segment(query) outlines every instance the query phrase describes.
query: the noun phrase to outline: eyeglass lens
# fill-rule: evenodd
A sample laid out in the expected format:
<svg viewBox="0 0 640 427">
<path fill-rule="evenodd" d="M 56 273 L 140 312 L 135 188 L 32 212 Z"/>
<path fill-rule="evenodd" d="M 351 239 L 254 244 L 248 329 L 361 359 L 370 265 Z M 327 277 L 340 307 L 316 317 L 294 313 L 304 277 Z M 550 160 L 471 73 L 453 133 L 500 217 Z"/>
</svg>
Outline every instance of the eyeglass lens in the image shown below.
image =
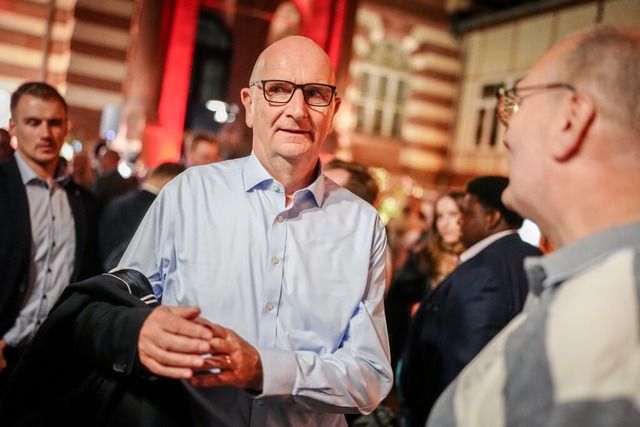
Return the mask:
<svg viewBox="0 0 640 427">
<path fill-rule="evenodd" d="M 309 105 L 320 106 L 325 106 L 330 104 L 333 96 L 333 89 L 331 86 L 319 84 L 313 84 L 295 85 L 294 83 L 285 81 L 264 81 L 264 94 L 267 101 L 277 103 L 287 103 L 292 97 L 296 87 L 300 87 L 303 93 L 304 99 Z"/>
<path fill-rule="evenodd" d="M 511 117 L 513 113 L 518 107 L 518 103 L 516 97 L 506 92 L 499 95 L 498 109 L 498 113 L 500 118 L 503 122 L 507 122 Z"/>
<path fill-rule="evenodd" d="M 511 89 L 500 88 L 497 93 L 498 99 L 497 108 L 497 112 L 500 119 L 506 125 L 515 112 L 519 110 L 519 105 L 522 101 L 523 97 L 517 94 L 518 91 L 536 91 L 540 93 L 547 90 L 555 90 L 560 89 L 567 90 L 572 92 L 576 91 L 575 87 L 570 84 L 564 83 L 552 83 L 548 84 L 521 87 L 517 89 L 515 87 Z"/>
</svg>

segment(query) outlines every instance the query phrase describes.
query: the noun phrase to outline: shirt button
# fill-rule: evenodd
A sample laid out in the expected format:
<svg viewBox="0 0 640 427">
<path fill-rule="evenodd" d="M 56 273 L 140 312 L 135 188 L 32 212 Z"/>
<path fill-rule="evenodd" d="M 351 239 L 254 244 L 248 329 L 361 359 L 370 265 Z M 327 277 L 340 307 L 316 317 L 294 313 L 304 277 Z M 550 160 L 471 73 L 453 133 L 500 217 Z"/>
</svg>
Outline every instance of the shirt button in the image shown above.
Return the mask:
<svg viewBox="0 0 640 427">
<path fill-rule="evenodd" d="M 280 189 L 278 185 L 277 184 L 273 184 L 272 187 L 273 190 L 275 191 L 279 191 Z"/>
<path fill-rule="evenodd" d="M 283 222 L 284 218 L 282 215 L 278 215 L 277 220 L 279 222 Z"/>
<path fill-rule="evenodd" d="M 279 263 L 280 261 L 277 257 L 273 257 L 272 259 L 272 263 L 275 265 Z"/>
<path fill-rule="evenodd" d="M 263 399 L 259 398 L 261 399 L 257 399 L 257 404 L 259 405 L 263 405 L 264 403 Z"/>
<path fill-rule="evenodd" d="M 274 310 L 273 309 L 274 307 L 272 303 L 270 303 L 270 302 L 266 304 L 266 307 L 268 311 Z"/>
</svg>

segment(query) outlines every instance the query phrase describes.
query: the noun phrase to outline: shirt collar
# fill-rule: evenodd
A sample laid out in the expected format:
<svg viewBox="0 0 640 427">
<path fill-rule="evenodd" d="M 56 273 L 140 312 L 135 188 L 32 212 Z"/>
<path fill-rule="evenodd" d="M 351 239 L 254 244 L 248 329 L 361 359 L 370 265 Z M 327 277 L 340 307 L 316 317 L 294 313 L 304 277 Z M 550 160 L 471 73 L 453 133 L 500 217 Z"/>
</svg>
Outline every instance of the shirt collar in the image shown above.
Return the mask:
<svg viewBox="0 0 640 427">
<path fill-rule="evenodd" d="M 461 263 L 467 261 L 475 256 L 491 244 L 496 241 L 505 236 L 513 234 L 518 231 L 511 229 L 509 230 L 505 230 L 491 235 L 485 238 L 473 245 L 465 251 L 461 253 L 459 257 Z"/>
<path fill-rule="evenodd" d="M 581 271 L 598 262 L 612 253 L 622 248 L 638 246 L 640 239 L 640 222 L 613 228 L 599 232 L 556 250 L 546 256 L 529 258 L 525 258 L 525 267 L 532 292 L 539 296 L 544 290 L 564 281 Z"/>
<path fill-rule="evenodd" d="M 262 189 L 266 188 L 274 182 L 277 182 L 267 171 L 260 162 L 253 151 L 252 151 L 247 161 L 244 166 L 243 171 L 244 190 L 249 191 L 256 188 Z M 314 199 L 317 206 L 322 204 L 325 186 L 322 165 L 318 160 L 315 173 L 316 178 L 309 186 L 296 192 L 310 194 Z"/>
<path fill-rule="evenodd" d="M 35 180 L 39 182 L 45 182 L 42 178 L 37 175 L 32 169 L 24 160 L 21 155 L 19 151 L 16 150 L 14 154 L 19 171 L 20 172 L 23 184 L 25 185 Z M 55 183 L 59 183 L 60 185 L 64 185 L 68 182 L 69 178 L 65 167 L 62 161 L 58 161 L 56 170 L 53 181 Z"/>
</svg>

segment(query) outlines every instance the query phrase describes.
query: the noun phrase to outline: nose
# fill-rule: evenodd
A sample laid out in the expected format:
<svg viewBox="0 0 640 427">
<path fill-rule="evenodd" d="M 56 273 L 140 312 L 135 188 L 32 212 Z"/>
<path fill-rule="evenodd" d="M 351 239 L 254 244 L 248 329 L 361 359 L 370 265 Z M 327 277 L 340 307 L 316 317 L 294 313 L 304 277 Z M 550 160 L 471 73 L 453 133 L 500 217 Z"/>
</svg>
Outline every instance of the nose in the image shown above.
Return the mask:
<svg viewBox="0 0 640 427">
<path fill-rule="evenodd" d="M 287 109 L 289 114 L 294 117 L 306 117 L 308 112 L 307 108 L 308 106 L 306 103 L 302 89 L 303 88 L 296 88 L 291 99 L 290 100 L 287 105 Z"/>
<path fill-rule="evenodd" d="M 504 131 L 502 134 L 502 142 L 505 147 L 505 148 L 509 149 L 510 148 L 508 140 L 510 137 L 510 128 L 507 124 L 506 126 L 505 124 Z"/>
<path fill-rule="evenodd" d="M 43 120 L 40 127 L 40 131 L 41 137 L 46 138 L 50 137 L 52 134 L 52 126 L 47 120 Z"/>
<path fill-rule="evenodd" d="M 461 220 L 460 216 L 456 216 L 453 221 L 453 227 L 456 229 L 460 229 L 461 221 Z"/>
</svg>

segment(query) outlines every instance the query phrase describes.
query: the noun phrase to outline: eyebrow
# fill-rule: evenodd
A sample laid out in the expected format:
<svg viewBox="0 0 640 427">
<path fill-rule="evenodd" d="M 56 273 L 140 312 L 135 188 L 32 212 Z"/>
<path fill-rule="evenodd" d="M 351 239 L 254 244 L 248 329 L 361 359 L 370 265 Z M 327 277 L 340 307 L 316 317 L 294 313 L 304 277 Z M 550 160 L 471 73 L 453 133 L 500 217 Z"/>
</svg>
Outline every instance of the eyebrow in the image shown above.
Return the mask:
<svg viewBox="0 0 640 427">
<path fill-rule="evenodd" d="M 48 121 L 59 120 L 63 120 L 66 119 L 62 116 L 56 116 L 47 118 L 39 116 L 28 116 L 24 117 L 24 120 L 33 120 Z"/>
<path fill-rule="evenodd" d="M 49 124 L 56 123 L 61 123 L 65 121 L 65 117 L 55 117 L 47 119 L 41 118 L 39 117 L 29 116 L 22 119 L 23 122 L 33 121 L 44 122 L 51 123 Z"/>
</svg>

